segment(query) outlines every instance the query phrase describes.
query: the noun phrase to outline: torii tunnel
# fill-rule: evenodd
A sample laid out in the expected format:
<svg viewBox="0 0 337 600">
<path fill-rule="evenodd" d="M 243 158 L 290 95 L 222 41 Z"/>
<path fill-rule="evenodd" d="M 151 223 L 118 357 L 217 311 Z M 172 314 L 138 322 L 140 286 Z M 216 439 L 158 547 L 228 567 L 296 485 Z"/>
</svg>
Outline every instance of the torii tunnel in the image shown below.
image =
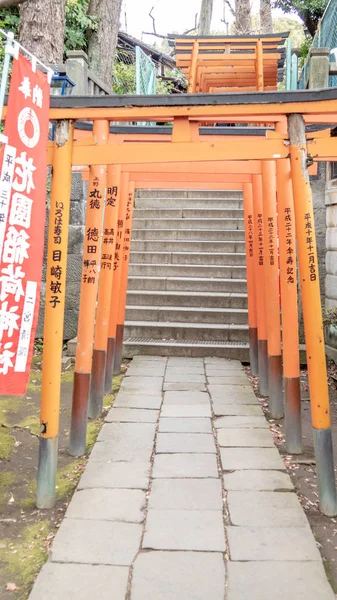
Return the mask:
<svg viewBox="0 0 337 600">
<path fill-rule="evenodd" d="M 110 392 L 113 373 L 120 370 L 135 188 L 243 190 L 251 370 L 259 378 L 260 394 L 269 397 L 269 410 L 274 418 L 281 418 L 285 407 L 287 452 L 302 453 L 298 308 L 298 282 L 301 290 L 320 504 L 323 513 L 331 516 L 337 513 L 329 401 L 314 218 L 309 173 L 315 173 L 318 161 L 337 161 L 337 138 L 330 135 L 337 122 L 337 90 L 277 92 L 277 67 L 283 59 L 278 45 L 285 35 L 265 39 L 226 40 L 227 50 L 213 60 L 210 56 L 220 40 L 194 41 L 179 54 L 180 41 L 176 40 L 178 64 L 188 54 L 189 90 L 211 92 L 161 96 L 137 96 L 55 97 L 51 99 L 50 119 L 55 125 L 55 140 L 48 145 L 48 164 L 53 167 L 50 204 L 45 307 L 41 413 L 41 429 L 37 503 L 40 508 L 52 507 L 55 481 L 59 418 L 70 198 L 72 170 L 80 171 L 89 179 L 74 382 L 70 453 L 77 457 L 85 453 L 87 418 L 101 415 L 104 392 Z M 62 214 L 62 231 L 55 245 L 53 233 L 56 211 Z M 55 265 L 61 267 L 57 298 L 51 286 Z M 203 44 L 213 44 L 213 48 L 199 54 Z M 228 75 L 231 67 L 235 69 L 235 85 Z M 136 123 L 149 123 L 148 127 L 138 127 Z M 239 44 L 235 52 L 230 44 Z M 247 68 L 251 75 L 247 86 Z"/>
</svg>

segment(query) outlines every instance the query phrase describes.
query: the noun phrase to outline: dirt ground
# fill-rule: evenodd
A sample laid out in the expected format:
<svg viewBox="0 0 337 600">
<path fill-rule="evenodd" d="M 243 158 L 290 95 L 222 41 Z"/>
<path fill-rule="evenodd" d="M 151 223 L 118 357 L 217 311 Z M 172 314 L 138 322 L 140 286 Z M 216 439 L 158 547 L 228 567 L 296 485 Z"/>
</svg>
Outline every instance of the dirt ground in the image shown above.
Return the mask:
<svg viewBox="0 0 337 600">
<path fill-rule="evenodd" d="M 47 558 L 48 550 L 62 519 L 102 424 L 104 419 L 91 420 L 88 425 L 87 454 L 83 458 L 75 459 L 67 454 L 71 411 L 72 387 L 73 371 L 66 371 L 62 377 L 62 398 L 60 422 L 58 473 L 57 482 L 57 500 L 54 510 L 40 511 L 35 508 L 36 481 L 39 439 L 39 414 L 41 375 L 41 356 L 34 356 L 34 364 L 26 396 L 22 398 L 2 397 L 0 401 L 0 600 L 26 600 L 36 575 Z M 114 378 L 113 393 L 104 400 L 104 416 L 111 406 L 119 388 L 122 376 Z"/>
<path fill-rule="evenodd" d="M 283 456 L 287 468 L 306 514 L 320 550 L 327 575 L 335 593 L 337 593 L 337 518 L 327 518 L 320 513 L 318 502 L 317 479 L 315 472 L 315 462 L 311 421 L 310 396 L 307 370 L 301 369 L 301 378 L 302 418 L 303 448 L 303 454 L 299 456 L 293 456 L 286 453 L 284 433 L 284 419 L 276 421 L 270 418 L 267 399 L 258 397 L 267 417 L 270 422 L 275 442 Z M 335 465 L 337 465 L 337 368 L 334 362 L 328 361 L 328 377 L 330 397 L 333 442 L 335 453 Z M 257 379 L 252 377 L 247 366 L 246 370 L 256 393 L 257 385 Z"/>
</svg>

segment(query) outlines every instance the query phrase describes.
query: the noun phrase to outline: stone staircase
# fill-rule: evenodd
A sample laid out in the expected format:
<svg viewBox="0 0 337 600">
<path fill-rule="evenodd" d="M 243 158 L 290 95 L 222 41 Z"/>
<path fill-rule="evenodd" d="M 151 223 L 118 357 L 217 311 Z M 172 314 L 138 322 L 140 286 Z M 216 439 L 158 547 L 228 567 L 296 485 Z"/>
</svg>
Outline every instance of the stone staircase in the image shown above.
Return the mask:
<svg viewBox="0 0 337 600">
<path fill-rule="evenodd" d="M 249 359 L 247 301 L 243 209 L 242 193 L 234 191 L 158 191 L 140 190 L 136 193 L 128 288 L 124 343 L 124 355 L 130 357 L 137 354 L 196 356 L 216 356 L 239 359 L 245 361 Z"/>
</svg>

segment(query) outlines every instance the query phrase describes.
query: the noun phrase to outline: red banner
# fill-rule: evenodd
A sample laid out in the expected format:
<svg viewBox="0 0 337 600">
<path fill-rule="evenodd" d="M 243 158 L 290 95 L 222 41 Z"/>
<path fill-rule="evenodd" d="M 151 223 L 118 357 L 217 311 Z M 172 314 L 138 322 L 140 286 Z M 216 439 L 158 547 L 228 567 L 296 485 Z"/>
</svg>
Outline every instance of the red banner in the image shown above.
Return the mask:
<svg viewBox="0 0 337 600">
<path fill-rule="evenodd" d="M 2 147 L 0 189 L 0 395 L 25 395 L 32 358 L 39 309 L 43 256 L 46 203 L 47 147 L 48 138 L 50 86 L 46 75 L 37 70 L 33 73 L 32 64 L 21 55 L 14 61 L 9 94 L 7 115 L 4 133 L 9 142 Z"/>
</svg>

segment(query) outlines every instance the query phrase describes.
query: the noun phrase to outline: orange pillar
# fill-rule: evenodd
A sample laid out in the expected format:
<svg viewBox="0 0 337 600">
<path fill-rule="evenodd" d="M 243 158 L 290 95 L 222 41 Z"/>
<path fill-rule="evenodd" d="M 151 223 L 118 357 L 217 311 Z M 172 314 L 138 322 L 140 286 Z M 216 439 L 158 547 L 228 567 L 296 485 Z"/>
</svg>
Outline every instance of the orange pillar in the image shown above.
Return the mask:
<svg viewBox="0 0 337 600">
<path fill-rule="evenodd" d="M 69 451 L 72 456 L 79 456 L 84 454 L 86 446 L 87 414 L 90 389 L 90 383 L 95 325 L 96 304 L 100 264 L 101 242 L 101 237 L 107 177 L 107 171 L 106 166 L 90 166 L 86 222 L 85 227 L 79 314 L 73 393 L 72 414 Z M 109 137 L 109 121 L 94 121 L 93 133 L 99 145 L 107 144 Z"/>
<path fill-rule="evenodd" d="M 189 93 L 193 93 L 195 92 L 196 82 L 196 77 L 197 65 L 199 49 L 199 44 L 198 40 L 195 40 L 193 46 L 190 70 L 188 84 L 188 88 L 187 92 Z"/>
<path fill-rule="evenodd" d="M 264 240 L 264 265 L 266 300 L 266 308 L 268 335 L 268 376 L 269 398 L 269 408 L 271 416 L 276 419 L 282 418 L 284 414 L 283 399 L 282 363 L 281 346 L 280 309 L 279 267 L 278 254 L 278 233 L 276 187 L 276 168 L 275 161 L 262 161 L 263 200 Z"/>
<path fill-rule="evenodd" d="M 129 177 L 128 173 L 122 173 L 121 178 L 121 186 L 117 228 L 114 264 L 114 273 L 112 290 L 110 302 L 110 309 L 108 333 L 108 341 L 105 380 L 105 392 L 110 393 L 112 385 L 115 357 L 118 313 L 118 309 L 120 292 L 122 267 L 122 257 L 124 237 L 126 207 L 128 198 L 128 193 Z"/>
<path fill-rule="evenodd" d="M 254 224 L 253 201 L 253 191 L 251 183 L 245 183 L 243 191 L 244 193 L 244 212 L 245 232 L 246 254 L 247 285 L 248 305 L 248 318 L 249 332 L 250 354 L 250 364 L 252 375 L 258 376 L 258 331 L 257 316 L 256 293 L 255 277 L 254 256 L 256 249 L 254 242 Z"/>
<path fill-rule="evenodd" d="M 132 229 L 132 222 L 134 203 L 134 198 L 135 184 L 131 182 L 129 184 L 128 197 L 125 215 L 124 239 L 122 257 L 122 262 L 121 279 L 118 310 L 118 315 L 116 339 L 116 348 L 114 366 L 114 373 L 118 374 L 120 370 L 122 358 L 123 340 L 126 305 L 129 266 Z"/>
<path fill-rule="evenodd" d="M 278 211 L 280 270 L 281 306 L 283 358 L 283 367 L 286 451 L 292 454 L 301 454 L 302 448 L 301 405 L 300 382 L 300 359 L 298 321 L 297 264 L 297 256 L 294 203 L 292 185 L 290 159 L 276 160 Z M 286 125 L 280 124 L 275 127 L 281 133 L 286 132 Z"/>
<path fill-rule="evenodd" d="M 101 415 L 103 407 L 104 385 L 110 307 L 111 292 L 113 283 L 114 265 L 114 260 L 120 192 L 121 165 L 111 166 L 108 169 L 107 190 L 105 208 L 102 243 L 100 274 L 97 305 L 95 334 L 93 356 L 89 407 L 88 414 L 89 418 L 96 418 Z"/>
<path fill-rule="evenodd" d="M 41 509 L 53 508 L 55 501 L 55 495 L 57 464 L 60 403 L 64 316 L 69 222 L 71 182 L 72 173 L 73 121 L 60 121 L 56 124 L 55 139 L 53 153 L 53 173 L 51 193 L 48 235 L 48 248 L 46 274 L 46 291 L 44 321 L 44 335 L 40 423 L 39 457 L 37 483 L 37 507 Z M 60 225 L 61 231 L 56 244 L 54 236 L 55 219 Z"/>
<path fill-rule="evenodd" d="M 256 286 L 257 318 L 258 328 L 258 357 L 259 379 L 259 386 L 260 394 L 264 396 L 268 396 L 268 353 L 266 309 L 265 276 L 264 268 L 265 260 L 265 248 L 263 222 L 263 201 L 262 176 L 258 174 L 252 176 L 253 189 L 254 221 L 254 245 L 257 251 L 254 257 L 255 276 Z"/>
<path fill-rule="evenodd" d="M 257 87 L 257 91 L 261 92 L 264 91 L 264 82 L 263 59 L 263 48 L 262 41 L 258 40 L 256 44 L 256 69 Z"/>
<path fill-rule="evenodd" d="M 328 516 L 337 516 L 337 504 L 330 414 L 329 397 L 320 292 L 317 252 L 312 195 L 307 166 L 307 152 L 304 120 L 301 115 L 294 114 L 288 117 L 288 127 L 290 142 L 290 151 L 295 213 L 303 312 L 308 369 L 312 420 L 320 507 L 322 513 Z"/>
</svg>

